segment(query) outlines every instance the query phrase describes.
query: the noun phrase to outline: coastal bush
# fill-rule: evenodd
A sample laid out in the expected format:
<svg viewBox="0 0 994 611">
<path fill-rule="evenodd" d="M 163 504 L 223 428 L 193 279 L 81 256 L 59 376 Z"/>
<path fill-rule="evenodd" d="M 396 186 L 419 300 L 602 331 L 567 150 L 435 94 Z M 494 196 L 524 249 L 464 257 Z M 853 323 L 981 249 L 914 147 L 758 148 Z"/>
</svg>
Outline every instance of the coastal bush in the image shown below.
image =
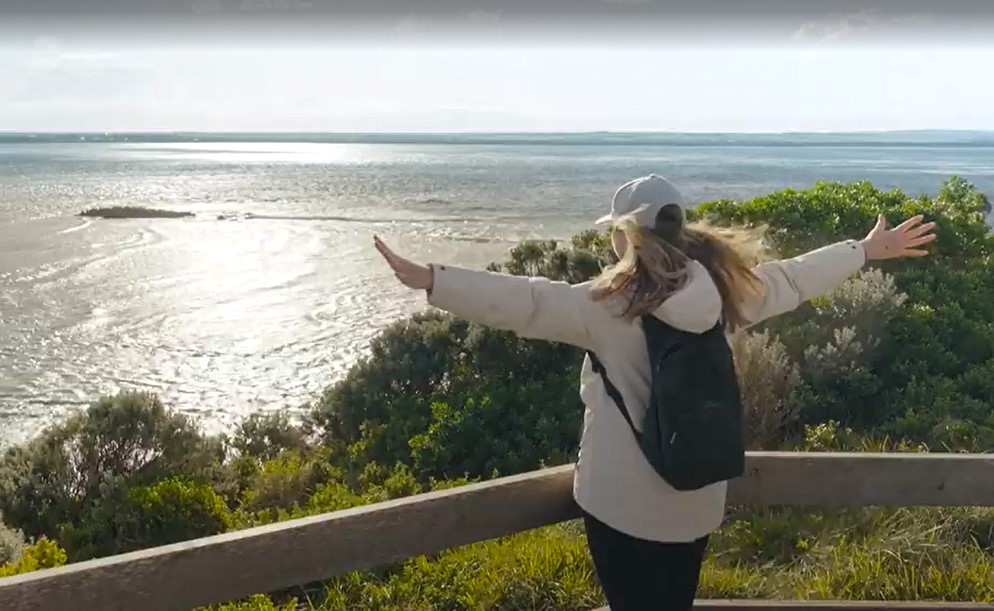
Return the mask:
<svg viewBox="0 0 994 611">
<path fill-rule="evenodd" d="M 245 528 L 295 518 L 336 511 L 353 507 L 417 494 L 429 488 L 421 483 L 407 465 L 400 463 L 388 468 L 374 462 L 366 464 L 360 473 L 346 473 L 329 462 L 329 453 L 324 448 L 312 448 L 305 451 L 287 451 L 267 461 L 256 462 L 241 473 L 240 492 L 232 504 L 234 508 L 232 516 L 234 529 Z M 467 483 L 463 480 L 453 484 Z"/>
<path fill-rule="evenodd" d="M 550 527 L 541 530 L 443 552 L 435 559 L 419 558 L 408 561 L 398 570 L 380 577 L 355 573 L 329 583 L 324 600 L 314 607 L 323 611 L 343 611 L 359 608 L 374 610 L 399 609 L 544 609 L 587 611 L 603 604 L 601 593 L 593 577 L 592 566 L 582 535 L 564 527 Z"/>
<path fill-rule="evenodd" d="M 8 523 L 20 529 L 31 538 L 46 535 L 53 538 L 58 536 L 60 524 L 78 519 L 98 500 L 121 489 L 148 484 L 176 475 L 202 480 L 210 479 L 219 467 L 224 452 L 220 444 L 205 437 L 192 422 L 180 415 L 166 410 L 155 396 L 141 394 L 124 394 L 100 399 L 84 412 L 76 414 L 63 423 L 49 428 L 30 442 L 8 449 L 0 461 L 0 510 Z"/>
<path fill-rule="evenodd" d="M 310 432 L 305 425 L 294 423 L 285 412 L 262 412 L 252 414 L 237 425 L 230 443 L 231 447 L 242 456 L 248 456 L 271 460 L 284 451 L 293 450 L 300 451 L 309 448 L 308 437 Z"/>
<path fill-rule="evenodd" d="M 916 214 L 939 222 L 936 232 L 941 249 L 932 258 L 915 261 L 906 260 L 886 262 L 882 269 L 930 269 L 936 267 L 936 261 L 959 263 L 985 257 L 992 253 L 992 238 L 984 217 L 985 198 L 975 186 L 960 177 L 953 177 L 944 182 L 936 196 L 911 196 L 900 190 L 881 191 L 865 180 L 846 183 L 820 181 L 808 189 L 785 189 L 744 201 L 722 200 L 704 203 L 689 212 L 690 220 L 703 219 L 722 225 L 737 224 L 767 227 L 774 251 L 781 256 L 792 256 L 843 239 L 861 238 L 872 226 L 878 214 L 885 214 L 892 224 Z"/>
<path fill-rule="evenodd" d="M 297 611 L 299 607 L 296 597 L 284 602 L 275 602 L 267 596 L 261 594 L 250 597 L 247 600 L 202 608 L 197 611 Z"/>
<path fill-rule="evenodd" d="M 340 472 L 330 465 L 326 454 L 321 452 L 287 451 L 271 459 L 261 462 L 247 477 L 239 501 L 239 510 L 254 512 L 287 509 L 303 503 L 323 485 L 341 478 Z"/>
<path fill-rule="evenodd" d="M 20 558 L 25 542 L 24 534 L 19 530 L 10 528 L 0 521 L 0 565 L 16 562 Z"/>
<path fill-rule="evenodd" d="M 744 410 L 744 424 L 747 447 L 752 450 L 772 449 L 780 445 L 797 419 L 798 391 L 801 382 L 800 369 L 791 359 L 782 343 L 767 331 L 759 333 L 739 332 L 733 337 L 732 345 Z"/>
<path fill-rule="evenodd" d="M 341 450 L 343 446 L 362 443 L 352 451 L 360 460 L 392 463 L 397 460 L 410 461 L 408 439 L 426 430 L 430 417 L 430 404 L 434 392 L 445 385 L 448 373 L 462 355 L 461 347 L 467 336 L 468 324 L 434 312 L 418 315 L 390 326 L 371 341 L 369 353 L 348 371 L 345 378 L 327 389 L 314 409 L 314 419 L 323 429 L 325 446 Z"/>
<path fill-rule="evenodd" d="M 151 486 L 131 488 L 121 493 L 105 496 L 92 506 L 74 523 L 62 524 L 60 539 L 73 562 L 92 558 L 118 554 L 226 532 L 232 523 L 230 511 L 223 499 L 207 484 L 194 482 L 175 477 L 160 481 Z"/>
<path fill-rule="evenodd" d="M 701 205 L 693 214 L 719 224 L 740 223 L 767 225 L 775 250 L 786 257 L 832 241 L 861 236 L 881 212 L 893 221 L 919 213 L 938 223 L 937 255 L 921 259 L 886 262 L 878 267 L 894 277 L 892 287 L 886 276 L 863 276 L 863 287 L 855 284 L 777 319 L 766 325 L 790 347 L 817 344 L 800 358 L 805 384 L 801 392 L 801 418 L 810 424 L 832 418 L 861 429 L 874 429 L 893 436 L 914 438 L 940 447 L 945 440 L 940 435 L 948 421 L 976 423 L 975 450 L 993 449 L 994 411 L 989 386 L 982 382 L 994 356 L 994 301 L 988 297 L 994 290 L 994 240 L 984 217 L 985 199 L 972 184 L 955 177 L 946 182 L 936 197 L 910 197 L 898 190 L 881 192 L 868 183 L 820 183 L 805 191 L 789 189 L 744 202 L 721 201 Z M 856 315 L 852 332 L 838 326 L 857 310 L 873 313 L 874 303 L 886 307 L 886 316 L 873 316 L 866 327 Z M 817 328 L 832 329 L 830 340 L 808 341 Z M 838 322 L 824 325 L 824 317 Z"/>
<path fill-rule="evenodd" d="M 777 335 L 787 348 L 789 356 L 803 366 L 806 378 L 828 373 L 833 376 L 872 364 L 879 351 L 890 339 L 887 326 L 889 320 L 899 313 L 909 297 L 897 289 L 894 276 L 872 268 L 862 271 L 825 295 L 803 305 L 799 313 L 776 318 L 764 323 L 763 327 Z M 861 344 L 861 349 L 847 353 L 840 345 L 840 335 L 855 337 Z M 833 358 L 833 352 L 845 354 Z M 824 366 L 828 366 L 828 372 L 824 371 Z"/>
<path fill-rule="evenodd" d="M 927 444 L 903 438 L 892 438 L 886 435 L 874 435 L 858 432 L 835 421 L 831 420 L 817 425 L 805 425 L 800 439 L 784 445 L 782 449 L 809 452 L 882 452 L 893 453 L 916 452 L 929 452 Z"/>
<path fill-rule="evenodd" d="M 470 449 L 481 440 L 475 437 L 453 438 L 454 426 L 435 405 L 446 404 L 458 410 L 469 409 L 489 397 L 499 396 L 501 410 L 537 419 L 534 392 L 540 388 L 544 398 L 555 398 L 557 403 L 549 405 L 552 414 L 565 418 L 567 434 L 545 439 L 538 435 L 547 431 L 510 430 L 490 431 L 490 435 L 526 435 L 533 446 L 545 447 L 554 443 L 563 455 L 576 446 L 581 408 L 575 385 L 581 360 L 580 351 L 567 346 L 521 339 L 512 334 L 462 322 L 440 314 L 425 314 L 387 330 L 374 343 L 372 356 L 352 370 L 347 379 L 324 394 L 314 417 L 326 430 L 326 443 L 360 468 L 368 462 L 413 464 L 416 458 L 426 464 L 431 461 L 424 447 L 412 448 L 411 440 L 445 434 L 456 453 Z M 523 465 L 537 465 L 535 458 L 508 456 L 507 461 L 493 466 L 503 473 Z M 478 463 L 447 463 L 447 470 L 458 474 L 478 471 Z M 435 472 L 424 472 L 423 477 L 440 476 Z M 560 412 L 555 405 L 569 406 Z"/>
<path fill-rule="evenodd" d="M 410 496 L 423 492 L 425 488 L 418 480 L 411 468 L 402 463 L 398 463 L 391 469 L 387 469 L 376 463 L 370 463 L 365 467 L 358 483 L 354 488 L 361 490 L 364 495 L 376 501 L 382 501 Z"/>
<path fill-rule="evenodd" d="M 791 360 L 799 364 L 804 384 L 798 391 L 798 412 L 802 423 L 816 423 L 834 419 L 861 427 L 874 425 L 887 418 L 879 412 L 884 407 L 873 402 L 873 398 L 880 393 L 882 382 L 877 370 L 883 351 L 891 350 L 893 339 L 887 327 L 889 321 L 898 316 L 907 296 L 896 289 L 894 276 L 871 268 L 846 281 L 835 290 L 803 306 L 801 313 L 773 320 L 763 326 L 784 342 Z"/>
<path fill-rule="evenodd" d="M 499 379 L 481 380 L 473 391 L 467 392 L 452 402 L 437 402 L 432 405 L 432 419 L 425 433 L 417 435 L 410 440 L 414 468 L 419 475 L 443 479 L 463 477 L 477 478 L 518 473 L 535 469 L 545 464 L 553 465 L 567 462 L 578 444 L 582 410 L 575 395 L 578 386 L 579 368 L 578 364 L 551 373 L 537 380 L 523 380 L 514 387 Z"/>
<path fill-rule="evenodd" d="M 568 246 L 562 246 L 560 242 L 553 240 L 526 240 L 510 250 L 504 262 L 490 264 L 488 270 L 519 276 L 539 276 L 575 284 L 584 282 L 598 275 L 602 269 L 617 261 L 608 234 L 594 230 L 586 230 L 574 236 Z"/>
<path fill-rule="evenodd" d="M 367 462 L 415 464 L 421 479 L 511 473 L 538 467 L 544 460 L 563 461 L 576 449 L 582 407 L 576 392 L 582 352 L 569 346 L 518 338 L 513 334 L 458 320 L 444 314 L 426 313 L 393 325 L 372 341 L 370 355 L 354 367 L 342 382 L 329 388 L 315 407 L 313 418 L 325 430 L 325 442 L 359 468 Z M 608 256 L 603 235 L 588 231 L 564 248 L 555 242 L 526 242 L 512 249 L 504 263 L 490 268 L 511 273 L 543 273 L 557 280 L 582 281 L 596 273 Z M 502 422 L 514 422 L 514 426 L 498 425 Z"/>
<path fill-rule="evenodd" d="M 49 539 L 42 537 L 32 544 L 24 547 L 20 556 L 16 561 L 0 565 L 0 578 L 31 572 L 38 570 L 58 567 L 64 565 L 67 559 L 65 551 L 56 543 Z"/>
</svg>

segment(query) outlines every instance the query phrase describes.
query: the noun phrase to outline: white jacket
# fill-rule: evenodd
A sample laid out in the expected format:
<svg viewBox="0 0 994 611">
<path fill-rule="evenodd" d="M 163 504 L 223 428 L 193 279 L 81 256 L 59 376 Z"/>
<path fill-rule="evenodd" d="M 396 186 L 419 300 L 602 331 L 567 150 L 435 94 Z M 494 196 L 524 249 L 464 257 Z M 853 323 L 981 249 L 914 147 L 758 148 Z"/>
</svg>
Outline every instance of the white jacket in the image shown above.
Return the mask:
<svg viewBox="0 0 994 611">
<path fill-rule="evenodd" d="M 563 342 L 594 352 L 603 363 L 608 375 L 622 395 L 636 425 L 641 422 L 650 391 L 650 374 L 645 341 L 639 322 L 631 323 L 620 317 L 622 303 L 591 300 L 588 283 L 573 285 L 541 278 L 520 277 L 434 265 L 434 288 L 428 298 L 430 304 L 464 319 L 517 333 L 522 337 Z M 644 457 L 627 423 L 606 393 L 601 378 L 592 371 L 589 359 L 585 359 L 581 376 L 580 394 L 585 407 L 583 431 L 574 481 L 574 498 L 581 508 L 614 529 L 642 539 L 666 542 L 692 542 L 717 528 L 724 518 L 726 482 L 687 492 L 675 491 L 655 472 Z M 795 309 L 802 303 L 830 291 L 862 267 L 866 256 L 859 242 L 845 241 L 791 259 L 764 263 L 755 270 L 765 286 L 764 297 L 743 305 L 743 314 L 752 324 Z M 722 304 L 718 290 L 701 263 L 691 262 L 691 281 L 654 311 L 654 315 L 676 328 L 701 333 L 717 324 Z"/>
</svg>

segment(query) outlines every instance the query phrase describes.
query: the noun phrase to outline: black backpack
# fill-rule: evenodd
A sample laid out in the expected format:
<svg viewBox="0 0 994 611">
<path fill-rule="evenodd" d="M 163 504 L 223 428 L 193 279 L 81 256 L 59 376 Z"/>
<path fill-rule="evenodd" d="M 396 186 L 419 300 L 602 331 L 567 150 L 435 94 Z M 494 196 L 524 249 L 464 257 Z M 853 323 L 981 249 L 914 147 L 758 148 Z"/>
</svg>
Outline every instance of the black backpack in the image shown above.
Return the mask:
<svg viewBox="0 0 994 611">
<path fill-rule="evenodd" d="M 602 377 L 606 390 L 628 423 L 651 466 L 676 490 L 688 491 L 741 476 L 744 472 L 745 455 L 742 425 L 742 403 L 732 354 L 721 323 L 701 334 L 681 331 L 652 316 L 642 316 L 642 327 L 646 339 L 651 367 L 651 395 L 640 431 L 635 427 L 621 395 L 607 376 L 603 365 L 593 353 L 588 353 L 594 370 Z"/>
</svg>

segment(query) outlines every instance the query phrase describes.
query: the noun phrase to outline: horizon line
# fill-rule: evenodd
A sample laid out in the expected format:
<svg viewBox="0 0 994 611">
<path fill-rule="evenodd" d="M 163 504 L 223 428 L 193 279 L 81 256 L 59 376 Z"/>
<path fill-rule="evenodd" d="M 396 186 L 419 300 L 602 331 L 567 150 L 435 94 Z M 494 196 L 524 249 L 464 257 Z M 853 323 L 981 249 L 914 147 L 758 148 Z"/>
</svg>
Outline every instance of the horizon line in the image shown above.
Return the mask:
<svg viewBox="0 0 994 611">
<path fill-rule="evenodd" d="M 994 134 L 994 128 L 913 128 L 907 129 L 826 130 L 719 131 L 643 130 L 561 130 L 539 131 L 504 130 L 449 130 L 421 131 L 417 130 L 387 131 L 296 130 L 197 130 L 175 129 L 120 130 L 0 130 L 0 135 L 16 135 L 20 136 L 43 135 L 47 136 L 56 135 L 104 136 L 115 135 L 315 135 L 403 135 L 407 136 L 484 135 L 696 135 L 704 136 L 713 135 L 871 135 L 937 133 L 978 134 Z"/>
</svg>

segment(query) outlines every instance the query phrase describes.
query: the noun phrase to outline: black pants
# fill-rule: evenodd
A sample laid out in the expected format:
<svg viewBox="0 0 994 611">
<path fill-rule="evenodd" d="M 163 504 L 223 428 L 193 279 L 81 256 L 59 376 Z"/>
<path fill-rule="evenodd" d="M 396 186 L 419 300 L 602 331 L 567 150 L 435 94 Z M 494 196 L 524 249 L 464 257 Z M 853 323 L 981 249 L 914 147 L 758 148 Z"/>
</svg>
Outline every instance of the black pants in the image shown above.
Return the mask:
<svg viewBox="0 0 994 611">
<path fill-rule="evenodd" d="M 635 538 L 613 529 L 586 513 L 584 519 L 587 538 L 596 573 L 612 611 L 686 611 L 692 609 L 703 559 L 708 541 L 707 536 L 689 543 L 661 543 Z"/>
</svg>

